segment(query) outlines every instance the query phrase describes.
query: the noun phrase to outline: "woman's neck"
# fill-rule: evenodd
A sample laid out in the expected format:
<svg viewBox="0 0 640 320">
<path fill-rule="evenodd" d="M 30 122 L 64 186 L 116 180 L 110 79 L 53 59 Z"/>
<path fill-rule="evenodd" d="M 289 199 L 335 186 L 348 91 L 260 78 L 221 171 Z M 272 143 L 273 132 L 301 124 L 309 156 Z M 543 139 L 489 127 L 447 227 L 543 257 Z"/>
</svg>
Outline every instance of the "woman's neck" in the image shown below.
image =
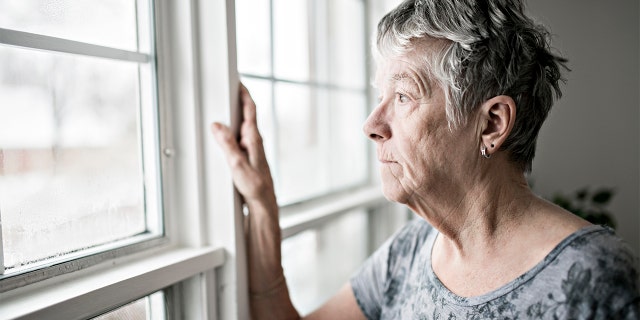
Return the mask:
<svg viewBox="0 0 640 320">
<path fill-rule="evenodd" d="M 473 178 L 463 178 L 464 183 L 452 181 L 452 187 L 443 186 L 439 190 L 415 195 L 407 204 L 412 210 L 425 219 L 438 230 L 455 249 L 462 255 L 480 251 L 486 252 L 491 247 L 497 247 L 531 217 L 530 213 L 541 200 L 530 191 L 524 175 L 516 170 L 506 170 L 495 170 L 488 174 L 478 175 Z"/>
</svg>

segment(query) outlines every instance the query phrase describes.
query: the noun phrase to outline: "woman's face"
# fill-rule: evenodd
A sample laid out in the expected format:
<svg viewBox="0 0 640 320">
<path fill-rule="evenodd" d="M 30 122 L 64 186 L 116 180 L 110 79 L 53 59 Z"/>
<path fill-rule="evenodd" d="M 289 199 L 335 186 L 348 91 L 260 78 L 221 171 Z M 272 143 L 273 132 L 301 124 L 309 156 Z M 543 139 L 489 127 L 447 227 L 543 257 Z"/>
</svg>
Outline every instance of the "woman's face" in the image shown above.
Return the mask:
<svg viewBox="0 0 640 320">
<path fill-rule="evenodd" d="M 444 91 L 436 82 L 429 79 L 418 66 L 417 59 L 401 57 L 385 60 L 378 64 L 375 82 L 378 92 L 379 104 L 371 113 L 364 125 L 365 134 L 376 143 L 384 194 L 390 200 L 406 204 L 418 200 L 413 198 L 428 193 L 432 195 L 448 191 L 459 186 L 455 182 L 465 171 L 465 166 L 472 165 L 466 162 L 465 158 L 472 159 L 476 154 L 476 144 L 472 143 L 473 136 L 467 127 L 450 130 L 446 116 Z"/>
</svg>

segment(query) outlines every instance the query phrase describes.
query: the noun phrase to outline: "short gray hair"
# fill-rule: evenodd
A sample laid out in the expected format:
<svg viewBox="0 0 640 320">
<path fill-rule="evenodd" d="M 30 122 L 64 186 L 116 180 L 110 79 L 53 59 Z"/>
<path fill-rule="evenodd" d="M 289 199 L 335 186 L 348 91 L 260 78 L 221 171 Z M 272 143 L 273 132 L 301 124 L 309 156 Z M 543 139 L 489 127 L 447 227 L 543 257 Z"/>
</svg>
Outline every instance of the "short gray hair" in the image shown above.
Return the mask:
<svg viewBox="0 0 640 320">
<path fill-rule="evenodd" d="M 446 45 L 433 47 L 432 54 L 423 57 L 426 72 L 444 88 L 446 99 L 446 110 L 450 126 L 454 128 L 466 123 L 470 114 L 485 101 L 495 96 L 506 95 L 514 99 L 517 107 L 516 121 L 513 130 L 500 149 L 509 152 L 512 161 L 520 165 L 525 173 L 531 170 L 538 133 L 555 99 L 561 96 L 559 82 L 563 80 L 560 69 L 565 67 L 566 59 L 551 53 L 548 31 L 525 15 L 522 0 L 406 0 L 379 21 L 375 52 L 382 57 L 394 57 L 413 51 L 425 40 L 444 39 Z"/>
</svg>

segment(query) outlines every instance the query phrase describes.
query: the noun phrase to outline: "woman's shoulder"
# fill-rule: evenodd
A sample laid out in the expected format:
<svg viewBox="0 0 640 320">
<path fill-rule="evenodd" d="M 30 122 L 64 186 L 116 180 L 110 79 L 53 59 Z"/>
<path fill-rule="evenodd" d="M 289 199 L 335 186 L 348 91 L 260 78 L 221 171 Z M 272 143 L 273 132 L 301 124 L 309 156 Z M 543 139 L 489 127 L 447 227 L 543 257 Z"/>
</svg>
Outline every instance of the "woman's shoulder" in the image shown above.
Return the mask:
<svg viewBox="0 0 640 320">
<path fill-rule="evenodd" d="M 553 296 L 565 296 L 564 302 L 576 301 L 587 306 L 597 306 L 597 313 L 609 315 L 619 313 L 623 310 L 637 312 L 640 295 L 638 280 L 639 278 L 637 257 L 630 248 L 611 228 L 592 225 L 579 230 L 560 243 L 549 255 L 545 261 L 547 265 L 542 273 L 547 285 L 553 287 L 559 286 Z M 630 306 L 634 310 L 627 310 Z"/>
<path fill-rule="evenodd" d="M 627 283 L 629 279 L 638 279 L 638 259 L 627 243 L 615 234 L 614 230 L 606 226 L 594 225 L 590 225 L 575 232 L 561 242 L 545 259 L 546 264 L 557 267 L 551 269 L 575 271 L 578 269 L 584 269 L 592 276 L 598 276 L 620 272 L 625 274 L 624 278 Z"/>
<path fill-rule="evenodd" d="M 555 250 L 557 253 L 552 252 L 550 255 L 552 259 L 557 255 L 559 259 L 577 260 L 595 266 L 607 266 L 611 264 L 627 267 L 637 267 L 637 257 L 633 252 L 629 245 L 624 240 L 617 236 L 612 228 L 605 226 L 595 225 L 591 225 L 577 231 L 561 242 Z"/>
</svg>

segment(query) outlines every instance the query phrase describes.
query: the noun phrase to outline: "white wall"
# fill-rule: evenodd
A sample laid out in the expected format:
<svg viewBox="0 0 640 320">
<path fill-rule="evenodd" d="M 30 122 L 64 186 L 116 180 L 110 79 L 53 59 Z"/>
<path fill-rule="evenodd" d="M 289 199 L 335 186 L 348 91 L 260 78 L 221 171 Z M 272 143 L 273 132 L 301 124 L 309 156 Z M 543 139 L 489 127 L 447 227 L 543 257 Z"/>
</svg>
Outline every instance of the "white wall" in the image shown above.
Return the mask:
<svg viewBox="0 0 640 320">
<path fill-rule="evenodd" d="M 640 253 L 639 218 L 639 92 L 639 11 L 638 0 L 620 0 L 610 1 L 592 0 L 570 1 L 546 0 L 529 0 L 528 5 L 529 12 L 553 32 L 553 46 L 569 59 L 569 66 L 572 70 L 568 75 L 563 97 L 553 108 L 550 116 L 541 131 L 532 175 L 535 190 L 542 195 L 549 196 L 558 191 L 569 192 L 585 186 L 598 187 L 602 186 L 615 187 L 616 193 L 609 208 L 613 211 L 617 224 L 617 233 L 631 244 L 636 253 Z"/>
</svg>

